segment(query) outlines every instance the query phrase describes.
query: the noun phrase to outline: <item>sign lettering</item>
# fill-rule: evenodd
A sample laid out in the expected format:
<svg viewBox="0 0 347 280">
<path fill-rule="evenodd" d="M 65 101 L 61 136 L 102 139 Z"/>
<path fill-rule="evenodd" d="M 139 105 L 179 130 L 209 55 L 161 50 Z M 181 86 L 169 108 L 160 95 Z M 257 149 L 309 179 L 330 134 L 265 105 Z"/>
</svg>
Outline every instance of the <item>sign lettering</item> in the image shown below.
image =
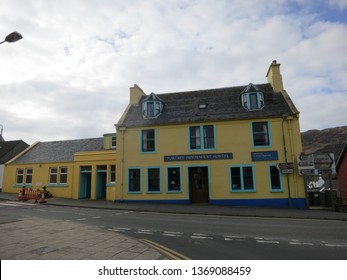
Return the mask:
<svg viewBox="0 0 347 280">
<path fill-rule="evenodd" d="M 233 154 L 231 153 L 216 153 L 214 154 L 204 154 L 184 155 L 170 155 L 164 156 L 164 160 L 165 162 L 176 161 L 189 161 L 208 160 L 220 160 L 231 159 L 233 158 Z"/>
</svg>

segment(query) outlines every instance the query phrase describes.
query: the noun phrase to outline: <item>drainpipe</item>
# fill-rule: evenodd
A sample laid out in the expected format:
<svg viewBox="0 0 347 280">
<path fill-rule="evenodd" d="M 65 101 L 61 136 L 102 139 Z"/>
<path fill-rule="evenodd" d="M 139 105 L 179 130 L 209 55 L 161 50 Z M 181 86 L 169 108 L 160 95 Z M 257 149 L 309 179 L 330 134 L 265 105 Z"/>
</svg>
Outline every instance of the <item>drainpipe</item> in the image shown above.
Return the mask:
<svg viewBox="0 0 347 280">
<path fill-rule="evenodd" d="M 285 163 L 288 163 L 287 155 L 287 151 L 285 135 L 284 130 L 284 121 L 289 119 L 287 115 L 283 115 L 282 118 L 282 129 L 283 145 L 285 161 Z M 290 185 L 289 174 L 286 174 L 287 181 L 288 193 L 288 207 L 291 208 L 292 208 L 292 201 Z"/>
<path fill-rule="evenodd" d="M 121 196 L 120 198 L 123 202 L 124 198 L 124 178 L 123 174 L 124 170 L 124 138 L 125 130 L 127 130 L 123 127 L 120 127 L 118 131 L 121 132 L 122 138 L 122 142 L 121 140 L 122 146 L 121 153 L 120 170 L 120 177 L 119 179 L 120 183 L 119 187 L 121 188 Z"/>
</svg>

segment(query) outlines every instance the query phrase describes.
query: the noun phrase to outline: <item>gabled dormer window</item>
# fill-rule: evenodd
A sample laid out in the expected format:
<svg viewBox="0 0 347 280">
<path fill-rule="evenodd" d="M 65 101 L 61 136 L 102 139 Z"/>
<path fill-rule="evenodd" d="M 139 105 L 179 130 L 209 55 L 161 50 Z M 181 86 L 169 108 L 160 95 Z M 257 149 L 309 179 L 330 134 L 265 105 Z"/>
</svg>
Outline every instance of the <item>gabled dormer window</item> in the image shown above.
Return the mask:
<svg viewBox="0 0 347 280">
<path fill-rule="evenodd" d="M 153 93 L 152 93 L 147 97 L 145 98 L 142 104 L 142 113 L 144 118 L 157 118 L 162 112 L 164 105 L 164 104 L 160 98 Z"/>
<path fill-rule="evenodd" d="M 264 103 L 264 96 L 263 92 L 259 90 L 256 86 L 251 83 L 241 92 L 241 102 L 243 107 L 248 110 L 258 110 L 263 108 L 265 104 Z"/>
</svg>

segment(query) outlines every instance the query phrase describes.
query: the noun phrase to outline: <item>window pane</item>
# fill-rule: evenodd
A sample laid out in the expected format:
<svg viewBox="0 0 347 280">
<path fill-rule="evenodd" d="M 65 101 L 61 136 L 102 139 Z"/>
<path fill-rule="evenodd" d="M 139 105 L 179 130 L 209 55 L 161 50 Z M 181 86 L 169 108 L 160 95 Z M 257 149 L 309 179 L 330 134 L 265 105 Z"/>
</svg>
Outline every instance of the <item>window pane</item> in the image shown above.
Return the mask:
<svg viewBox="0 0 347 280">
<path fill-rule="evenodd" d="M 200 127 L 198 126 L 194 126 L 196 127 L 190 127 L 190 149 L 201 149 L 201 144 L 200 131 Z"/>
<path fill-rule="evenodd" d="M 92 171 L 92 167 L 90 166 L 81 166 L 80 169 L 81 172 L 91 172 Z"/>
<path fill-rule="evenodd" d="M 111 146 L 112 148 L 116 147 L 116 136 L 112 136 L 111 139 Z"/>
<path fill-rule="evenodd" d="M 158 168 L 149 168 L 148 171 L 148 191 L 160 191 L 160 169 Z"/>
<path fill-rule="evenodd" d="M 54 184 L 58 183 L 57 182 L 57 168 L 50 168 L 50 176 L 49 183 Z"/>
<path fill-rule="evenodd" d="M 50 174 L 50 179 L 49 183 L 54 184 L 58 183 L 57 182 L 57 174 Z"/>
<path fill-rule="evenodd" d="M 21 184 L 23 183 L 24 175 L 24 170 L 22 169 L 17 169 L 17 175 L 16 182 L 17 184 Z"/>
<path fill-rule="evenodd" d="M 253 176 L 252 167 L 243 167 L 243 178 L 244 188 L 245 190 L 249 190 L 254 189 L 253 180 Z"/>
<path fill-rule="evenodd" d="M 32 169 L 26 169 L 26 178 L 25 183 L 27 184 L 31 184 L 32 182 L 32 173 L 33 173 Z"/>
<path fill-rule="evenodd" d="M 153 130 L 143 130 L 142 133 L 142 152 L 150 152 L 155 151 L 155 131 Z"/>
<path fill-rule="evenodd" d="M 110 180 L 110 182 L 114 183 L 115 181 L 116 183 L 116 167 L 115 165 L 111 165 Z"/>
<path fill-rule="evenodd" d="M 206 149 L 210 148 L 214 148 L 214 127 L 211 125 L 207 126 L 205 126 L 203 127 L 204 135 L 204 148 Z"/>
<path fill-rule="evenodd" d="M 181 189 L 180 180 L 181 182 L 180 175 L 180 168 L 168 168 L 168 190 L 171 191 L 180 191 Z"/>
<path fill-rule="evenodd" d="M 240 168 L 238 167 L 232 167 L 231 169 L 230 167 L 231 177 L 232 190 L 241 190 L 241 183 Z"/>
<path fill-rule="evenodd" d="M 129 169 L 129 192 L 136 192 L 140 191 L 140 169 Z"/>
<path fill-rule="evenodd" d="M 147 102 L 147 117 L 153 117 L 154 115 L 154 103 L 152 102 Z"/>
<path fill-rule="evenodd" d="M 271 184 L 271 189 L 274 190 L 280 190 L 281 188 L 280 173 L 278 169 L 274 166 L 270 166 L 270 170 Z"/>
<path fill-rule="evenodd" d="M 257 93 L 253 93 L 249 95 L 250 99 L 250 109 L 258 109 L 258 104 Z"/>
<path fill-rule="evenodd" d="M 67 182 L 67 174 L 60 174 L 60 183 L 62 184 L 66 184 Z"/>
<path fill-rule="evenodd" d="M 67 167 L 61 167 L 60 170 L 60 183 L 62 184 L 66 184 L 67 182 L 67 174 L 68 170 Z"/>
<path fill-rule="evenodd" d="M 155 102 L 155 116 L 158 116 L 160 113 L 161 109 L 160 106 L 161 108 L 161 103 L 159 102 Z"/>
<path fill-rule="evenodd" d="M 268 129 L 268 123 L 266 122 L 257 122 L 252 124 L 254 146 L 266 146 L 270 145 Z"/>
</svg>

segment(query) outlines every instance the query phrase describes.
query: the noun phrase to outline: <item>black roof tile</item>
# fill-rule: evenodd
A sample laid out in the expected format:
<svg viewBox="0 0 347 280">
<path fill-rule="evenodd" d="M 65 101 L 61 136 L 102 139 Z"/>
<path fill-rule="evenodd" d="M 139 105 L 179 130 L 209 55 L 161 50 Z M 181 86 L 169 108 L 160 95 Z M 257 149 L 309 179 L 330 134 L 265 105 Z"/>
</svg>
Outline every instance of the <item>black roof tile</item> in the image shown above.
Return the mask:
<svg viewBox="0 0 347 280">
<path fill-rule="evenodd" d="M 49 142 L 40 142 L 34 146 L 28 151 L 20 157 L 13 161 L 13 163 L 18 164 L 38 163 L 55 162 L 72 162 L 74 158 L 74 154 L 78 152 L 98 151 L 103 150 L 103 137 L 99 138 L 82 139 L 74 140 L 55 141 Z"/>
<path fill-rule="evenodd" d="M 165 104 L 162 114 L 158 118 L 150 119 L 143 118 L 142 113 L 142 103 L 148 96 L 142 97 L 138 105 L 131 105 L 123 121 L 119 126 L 130 127 L 137 127 L 188 123 L 203 122 L 222 121 L 242 119 L 248 119 L 263 118 L 286 115 L 291 115 L 294 113 L 281 92 L 273 92 L 271 85 L 267 84 L 252 85 L 253 88 L 258 89 L 263 92 L 265 105 L 262 109 L 249 111 L 241 106 L 240 95 L 248 86 L 242 86 L 192 91 L 160 94 L 156 94 Z M 205 109 L 199 109 L 199 105 L 203 105 L 207 105 Z"/>
</svg>

